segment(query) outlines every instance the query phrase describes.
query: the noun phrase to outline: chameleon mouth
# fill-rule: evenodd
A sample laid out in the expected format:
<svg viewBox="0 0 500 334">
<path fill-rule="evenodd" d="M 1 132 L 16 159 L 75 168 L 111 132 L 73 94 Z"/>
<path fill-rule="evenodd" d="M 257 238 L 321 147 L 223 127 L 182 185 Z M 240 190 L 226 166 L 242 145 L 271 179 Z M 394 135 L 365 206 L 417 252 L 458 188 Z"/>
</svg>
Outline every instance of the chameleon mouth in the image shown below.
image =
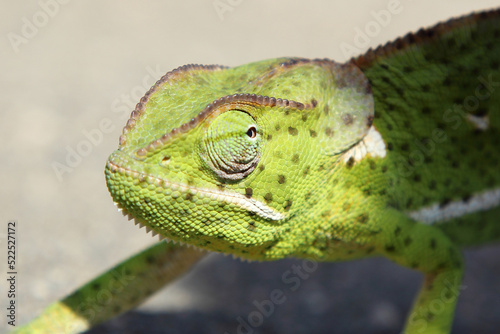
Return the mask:
<svg viewBox="0 0 500 334">
<path fill-rule="evenodd" d="M 267 220 L 276 221 L 285 220 L 288 216 L 268 206 L 264 203 L 253 198 L 249 198 L 242 194 L 225 189 L 225 190 L 201 188 L 194 187 L 189 185 L 171 181 L 123 167 L 123 161 L 127 159 L 125 154 L 118 150 L 112 154 L 107 163 L 106 170 L 114 174 L 122 174 L 135 179 L 142 183 L 153 185 L 158 189 L 162 188 L 169 191 L 179 191 L 183 193 L 189 193 L 193 195 L 201 195 L 215 200 L 235 205 L 240 208 L 253 213 Z"/>
<path fill-rule="evenodd" d="M 127 211 L 122 205 L 115 201 L 114 203 L 120 213 L 130 221 L 133 221 L 140 229 L 145 228 L 147 233 L 151 233 L 153 237 L 159 236 L 160 242 L 170 243 L 176 245 L 189 247 L 197 250 L 201 252 L 207 252 L 207 249 L 185 242 L 179 240 L 175 240 L 165 236 L 157 232 L 146 224 L 142 222 Z M 212 252 L 216 252 L 227 256 L 231 255 L 233 259 L 239 260 L 243 262 L 253 262 L 252 260 L 235 254 L 234 253 L 217 251 L 209 250 Z"/>
</svg>

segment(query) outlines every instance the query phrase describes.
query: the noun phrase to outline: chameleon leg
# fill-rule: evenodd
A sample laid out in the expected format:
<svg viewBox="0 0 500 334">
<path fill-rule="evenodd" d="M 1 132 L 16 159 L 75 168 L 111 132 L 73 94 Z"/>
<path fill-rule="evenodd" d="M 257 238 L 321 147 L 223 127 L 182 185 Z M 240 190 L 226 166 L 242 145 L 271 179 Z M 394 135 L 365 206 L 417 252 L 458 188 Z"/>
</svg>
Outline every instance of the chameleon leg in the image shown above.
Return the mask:
<svg viewBox="0 0 500 334">
<path fill-rule="evenodd" d="M 47 307 L 40 316 L 31 322 L 19 328 L 15 333 L 29 333 L 33 334 L 50 333 L 79 333 L 132 308 L 136 306 L 167 283 L 173 280 L 189 269 L 193 264 L 206 254 L 206 252 L 186 246 L 180 246 L 165 242 L 160 242 L 128 259 L 77 290 L 62 300 Z"/>
<path fill-rule="evenodd" d="M 382 224 L 382 231 L 377 235 L 376 247 L 387 257 L 404 266 L 421 271 L 424 275 L 424 282 L 407 322 L 404 333 L 411 334 L 421 333 L 432 334 L 444 334 L 449 333 L 458 296 L 463 272 L 463 260 L 459 248 L 438 228 L 413 221 L 400 212 L 390 210 Z"/>
</svg>

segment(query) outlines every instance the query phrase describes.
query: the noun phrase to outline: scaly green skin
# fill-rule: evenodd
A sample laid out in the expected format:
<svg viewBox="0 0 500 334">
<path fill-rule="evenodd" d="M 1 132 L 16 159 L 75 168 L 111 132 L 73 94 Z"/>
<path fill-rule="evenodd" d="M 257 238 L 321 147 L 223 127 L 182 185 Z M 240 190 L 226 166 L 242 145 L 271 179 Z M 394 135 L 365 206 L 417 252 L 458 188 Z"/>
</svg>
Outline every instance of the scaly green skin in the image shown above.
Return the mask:
<svg viewBox="0 0 500 334">
<path fill-rule="evenodd" d="M 405 37 L 341 65 L 331 61 L 286 58 L 263 61 L 234 68 L 189 65 L 167 73 L 141 100 L 124 130 L 119 149 L 110 156 L 106 169 L 106 178 L 110 192 L 117 205 L 143 225 L 164 237 L 213 251 L 228 253 L 247 259 L 267 261 L 287 257 L 312 258 L 318 261 L 331 261 L 383 255 L 404 266 L 421 271 L 425 276 L 424 284 L 407 323 L 405 333 L 449 333 L 463 271 L 460 247 L 500 240 L 500 149 L 500 14 L 498 10 L 457 19 Z M 368 150 L 367 154 L 353 154 L 372 139 L 373 131 L 381 135 L 382 148 Z M 454 216 L 427 223 L 424 208 L 436 213 L 452 211 Z M 138 291 L 134 299 L 145 299 L 146 293 Z M 120 309 L 132 307 L 132 302 L 124 301 Z M 150 258 L 151 265 L 156 264 L 155 256 Z"/>
</svg>

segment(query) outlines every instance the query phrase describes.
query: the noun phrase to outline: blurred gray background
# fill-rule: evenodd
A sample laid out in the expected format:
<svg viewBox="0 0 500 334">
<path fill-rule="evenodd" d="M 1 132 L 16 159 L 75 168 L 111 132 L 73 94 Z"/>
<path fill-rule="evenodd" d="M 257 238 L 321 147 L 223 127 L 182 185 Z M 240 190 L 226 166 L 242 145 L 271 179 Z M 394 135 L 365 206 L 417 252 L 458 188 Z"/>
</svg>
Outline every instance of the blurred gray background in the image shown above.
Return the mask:
<svg viewBox="0 0 500 334">
<path fill-rule="evenodd" d="M 296 1 L 232 0 L 188 1 L 122 1 L 32 0 L 3 2 L 0 6 L 0 71 L 1 75 L 0 120 L 0 223 L 0 310 L 6 308 L 6 251 L 4 234 L 9 220 L 17 220 L 18 280 L 17 323 L 27 322 L 48 305 L 114 264 L 157 240 L 118 214 L 106 189 L 103 171 L 107 156 L 118 146 L 118 138 L 131 110 L 146 90 L 167 71 L 187 63 L 235 65 L 280 56 L 327 58 L 342 61 L 418 28 L 474 11 L 499 6 L 499 1 L 433 0 Z M 420 282 L 420 275 L 380 259 L 321 264 L 297 291 L 287 294 L 287 300 L 253 333 L 398 333 Z M 289 260 L 272 263 L 244 263 L 219 255 L 213 255 L 177 283 L 163 290 L 139 309 L 102 326 L 94 333 L 237 333 L 238 317 L 246 318 L 255 308 L 253 301 L 266 299 L 273 289 L 287 289 L 280 276 L 296 262 Z M 466 252 L 467 270 L 454 328 L 456 333 L 497 333 L 500 326 L 500 247 L 491 246 Z M 376 23 L 376 14 L 393 4 L 399 9 L 384 24 Z M 374 23 L 378 28 L 365 40 L 356 39 L 356 35 Z M 8 332 L 5 311 L 0 311 L 0 333 Z M 86 156 L 67 162 L 68 154 L 84 149 Z M 86 147 L 88 133 L 101 133 Z M 103 121 L 112 125 L 101 130 Z"/>
</svg>

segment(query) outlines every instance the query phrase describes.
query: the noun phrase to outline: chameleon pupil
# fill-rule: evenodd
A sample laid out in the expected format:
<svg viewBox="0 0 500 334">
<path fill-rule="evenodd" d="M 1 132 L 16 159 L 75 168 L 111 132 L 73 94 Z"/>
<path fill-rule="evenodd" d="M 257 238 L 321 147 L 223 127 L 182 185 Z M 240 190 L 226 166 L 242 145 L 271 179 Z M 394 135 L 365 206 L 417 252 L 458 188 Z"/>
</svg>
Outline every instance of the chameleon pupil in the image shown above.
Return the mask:
<svg viewBox="0 0 500 334">
<path fill-rule="evenodd" d="M 250 138 L 255 138 L 257 134 L 257 132 L 256 128 L 252 126 L 253 127 L 251 127 L 247 130 L 246 135 Z"/>
</svg>

